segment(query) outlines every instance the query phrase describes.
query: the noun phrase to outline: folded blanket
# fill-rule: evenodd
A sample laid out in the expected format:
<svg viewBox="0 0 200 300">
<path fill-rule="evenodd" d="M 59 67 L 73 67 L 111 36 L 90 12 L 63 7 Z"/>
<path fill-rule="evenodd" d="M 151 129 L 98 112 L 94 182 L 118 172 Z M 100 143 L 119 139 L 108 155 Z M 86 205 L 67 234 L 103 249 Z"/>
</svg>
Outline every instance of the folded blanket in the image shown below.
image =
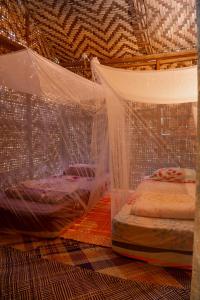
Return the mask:
<svg viewBox="0 0 200 300">
<path fill-rule="evenodd" d="M 168 193 L 150 192 L 144 191 L 137 196 L 135 201 L 132 205 L 131 214 L 139 216 L 148 217 L 162 218 L 173 219 L 194 219 L 195 205 L 195 198 L 188 194 L 171 193 L 173 192 Z"/>
<path fill-rule="evenodd" d="M 144 192 L 154 192 L 163 193 L 170 194 L 168 193 L 183 194 L 188 194 L 194 197 L 195 197 L 196 185 L 195 183 L 182 183 L 170 182 L 166 182 L 151 180 L 145 180 L 140 183 L 135 192 L 138 195 Z"/>
</svg>

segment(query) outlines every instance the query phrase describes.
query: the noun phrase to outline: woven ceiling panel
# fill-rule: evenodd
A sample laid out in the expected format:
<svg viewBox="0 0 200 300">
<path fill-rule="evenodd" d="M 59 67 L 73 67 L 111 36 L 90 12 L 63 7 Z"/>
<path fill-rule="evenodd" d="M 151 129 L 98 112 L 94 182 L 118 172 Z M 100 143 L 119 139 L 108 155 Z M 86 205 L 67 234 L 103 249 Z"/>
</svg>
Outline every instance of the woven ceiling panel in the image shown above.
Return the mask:
<svg viewBox="0 0 200 300">
<path fill-rule="evenodd" d="M 18 0 L 14 1 L 6 0 L 1 0 L 0 11 L 4 14 L 4 19 L 0 18 L 1 33 L 8 36 L 14 34 L 14 38 L 18 41 L 25 43 L 26 37 L 26 14 L 28 11 L 29 19 L 29 45 L 39 53 L 58 62 L 63 66 L 68 67 L 77 65 L 77 73 L 89 77 L 84 66 L 82 57 L 83 53 L 87 53 L 88 57 L 96 56 L 102 59 L 123 58 L 141 54 L 147 54 L 167 52 L 190 49 L 196 47 L 196 15 L 195 0 L 86 0 Z"/>
<path fill-rule="evenodd" d="M 11 39 L 16 40 L 22 43 L 25 43 L 25 18 L 24 20 L 25 9 L 23 5 L 19 5 L 19 1 L 15 1 L 1 0 L 0 3 L 0 33 L 10 38 Z"/>
<path fill-rule="evenodd" d="M 53 46 L 59 59 L 64 60 L 68 59 L 81 58 L 83 53 L 102 58 L 123 57 L 127 55 L 137 54 L 143 51 L 143 47 L 141 47 L 138 33 L 139 27 L 137 20 L 133 19 L 132 14 L 136 15 L 135 8 L 131 6 L 124 0 L 118 1 L 106 0 L 84 1 L 73 0 L 67 2 L 63 0 L 53 1 L 52 0 L 46 1 L 30 0 L 29 5 L 34 22 L 38 24 Z M 140 19 L 140 13 L 139 11 L 136 18 Z"/>
<path fill-rule="evenodd" d="M 145 0 L 146 4 L 148 31 L 150 37 L 151 48 L 154 53 L 166 52 L 170 52 L 182 49 L 188 49 L 196 46 L 196 41 L 197 39 L 196 34 L 197 30 L 196 25 L 196 13 L 195 0 Z"/>
<path fill-rule="evenodd" d="M 52 59 L 56 56 L 52 49 L 47 40 L 40 30 L 31 19 L 29 23 L 29 28 L 27 28 L 26 20 L 26 16 L 27 8 L 25 5 L 25 1 L 17 0 L 19 1 L 1 0 L 0 3 L 0 34 L 4 36 L 9 38 L 11 41 L 15 41 L 23 45 L 28 45 L 33 49 L 42 55 L 50 59 Z M 2 46 L 0 43 L 0 55 L 11 51 L 17 50 L 10 46 L 10 48 L 2 43 Z"/>
<path fill-rule="evenodd" d="M 145 54 L 187 49 L 194 47 L 196 43 L 195 0 L 120 0 L 116 1 L 110 0 L 94 0 L 86 1 L 72 0 L 68 1 L 62 0 L 51 0 L 45 1 L 33 0 L 29 0 L 28 3 L 32 18 L 46 36 L 55 50 L 57 56 L 60 60 L 73 59 L 80 59 L 83 53 L 93 56 L 97 56 L 103 58 L 124 57 L 140 53 Z"/>
</svg>

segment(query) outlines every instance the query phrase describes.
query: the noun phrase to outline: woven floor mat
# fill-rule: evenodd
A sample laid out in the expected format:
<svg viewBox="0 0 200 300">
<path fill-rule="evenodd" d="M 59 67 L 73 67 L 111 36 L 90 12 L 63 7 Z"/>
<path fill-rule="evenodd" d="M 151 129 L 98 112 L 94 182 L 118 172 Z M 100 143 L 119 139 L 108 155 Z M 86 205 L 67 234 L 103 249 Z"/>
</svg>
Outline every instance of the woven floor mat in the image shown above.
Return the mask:
<svg viewBox="0 0 200 300">
<path fill-rule="evenodd" d="M 36 299 L 61 300 L 81 300 L 88 299 L 103 300 L 101 299 L 124 300 L 132 299 L 141 300 L 180 300 L 189 300 L 189 290 L 185 288 L 170 287 L 147 283 L 120 279 L 116 277 L 107 275 L 77 267 L 69 266 L 53 261 L 47 260 L 28 252 L 23 252 L 10 248 L 0 247 L 0 300 L 16 299 L 27 300 L 31 299 L 38 300 Z"/>
<path fill-rule="evenodd" d="M 111 247 L 111 207 L 110 198 L 106 195 L 102 200 L 98 202 L 94 208 L 90 211 L 89 211 L 87 215 L 79 219 L 75 222 L 69 227 L 65 229 L 61 232 L 60 237 L 67 239 L 72 239 L 83 242 L 88 243 L 96 244 L 97 245 Z"/>
<path fill-rule="evenodd" d="M 121 256 L 113 252 L 111 248 L 97 246 L 76 241 L 61 239 L 60 238 L 53 241 L 49 241 L 44 245 L 40 246 L 36 249 L 32 250 L 33 255 L 73 266 L 77 266 L 84 269 L 95 271 L 99 273 L 110 275 L 120 278 L 139 282 L 156 284 L 163 286 L 167 286 L 190 289 L 191 273 L 190 271 L 166 268 L 155 266 L 142 262 Z"/>
</svg>

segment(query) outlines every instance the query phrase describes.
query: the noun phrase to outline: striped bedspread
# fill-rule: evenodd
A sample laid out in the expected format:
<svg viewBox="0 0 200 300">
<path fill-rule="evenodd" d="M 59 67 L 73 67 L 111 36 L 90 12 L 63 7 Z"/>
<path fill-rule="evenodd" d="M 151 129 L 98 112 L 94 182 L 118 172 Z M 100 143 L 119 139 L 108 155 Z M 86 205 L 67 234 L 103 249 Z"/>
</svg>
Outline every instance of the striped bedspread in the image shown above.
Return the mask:
<svg viewBox="0 0 200 300">
<path fill-rule="evenodd" d="M 194 225 L 194 220 L 186 220 L 147 217 L 134 215 L 132 212 L 132 203 L 130 203 L 125 205 L 121 210 L 114 218 L 112 222 L 112 246 L 113 250 L 125 256 L 142 260 L 156 265 L 167 266 L 190 269 L 192 265 L 193 237 Z M 196 185 L 192 184 L 185 185 L 160 182 L 147 181 L 140 184 L 140 185 L 136 191 L 135 195 L 140 194 L 144 191 L 157 191 L 165 193 L 174 193 L 174 191 L 184 194 L 187 193 L 193 195 Z M 172 185 L 170 190 L 170 184 Z"/>
</svg>

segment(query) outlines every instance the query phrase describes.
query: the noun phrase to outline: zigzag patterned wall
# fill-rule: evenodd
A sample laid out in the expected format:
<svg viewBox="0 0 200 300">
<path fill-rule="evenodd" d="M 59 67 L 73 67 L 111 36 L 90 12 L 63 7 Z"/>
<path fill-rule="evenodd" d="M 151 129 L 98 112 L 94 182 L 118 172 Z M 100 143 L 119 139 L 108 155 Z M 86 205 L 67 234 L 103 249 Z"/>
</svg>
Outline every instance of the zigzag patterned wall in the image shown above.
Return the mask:
<svg viewBox="0 0 200 300">
<path fill-rule="evenodd" d="M 57 56 L 64 61 L 67 59 L 79 59 L 84 52 L 92 56 L 96 56 L 103 58 L 124 57 L 137 54 L 145 54 L 191 48 L 196 45 L 195 0 L 100 0 L 72 0 L 68 1 L 62 0 L 29 0 L 29 8 L 35 23 L 39 25 L 41 29 L 55 49 Z"/>
<path fill-rule="evenodd" d="M 152 49 L 152 52 L 156 53 L 160 52 L 171 51 L 175 51 L 181 49 L 188 49 L 196 46 L 196 30 L 197 32 L 196 23 L 196 13 L 195 0 L 145 0 L 147 9 L 147 19 L 149 36 L 151 37 L 150 41 Z"/>
<path fill-rule="evenodd" d="M 25 5 L 24 6 L 24 1 L 19 1 L 1 0 L 0 5 L 0 34 L 7 37 L 12 40 L 24 45 L 28 45 L 33 49 L 42 55 L 50 59 L 54 58 L 55 54 L 53 50 L 50 46 L 44 35 L 41 33 L 40 29 L 35 26 L 34 21 L 30 22 L 29 35 L 29 43 L 27 43 L 26 36 L 26 13 L 27 9 Z M 0 44 L 0 53 L 5 53 L 9 52 L 9 49 L 3 45 Z"/>
<path fill-rule="evenodd" d="M 22 5 L 18 5 L 17 1 L 13 1 L 3 0 L 0 3 L 0 33 L 12 39 L 14 39 L 20 42 L 21 43 L 25 42 L 24 38 L 25 34 L 25 26 L 24 13 L 25 9 Z"/>
<path fill-rule="evenodd" d="M 133 55 L 141 52 L 142 48 L 138 46 L 137 37 L 134 32 L 131 22 L 132 18 L 129 11 L 129 6 L 125 0 L 117 1 L 108 0 L 80 1 L 76 0 L 67 2 L 63 0 L 56 1 L 50 0 L 47 8 L 47 1 L 34 1 L 29 1 L 29 6 L 33 18 L 40 27 L 56 50 L 56 52 L 59 58 L 64 61 L 67 59 L 81 58 L 82 53 L 87 53 L 90 55 L 102 58 L 123 57 L 127 55 Z M 134 26 L 137 31 L 139 30 L 138 24 L 135 22 Z"/>
<path fill-rule="evenodd" d="M 15 32 L 17 40 L 24 42 L 25 26 L 24 13 L 28 10 L 31 23 L 30 34 L 30 42 L 32 47 L 49 58 L 56 58 L 64 66 L 68 66 L 76 64 L 80 65 L 82 54 L 86 52 L 89 57 L 96 56 L 102 59 L 123 58 L 135 55 L 168 52 L 180 50 L 190 49 L 196 46 L 196 31 L 195 6 L 195 0 L 83 0 L 25 0 L 15 0 L 11 1 L 7 0 L 2 0 L 5 9 L 7 9 L 7 26 L 11 32 Z M 76 69 L 80 73 L 85 71 Z"/>
</svg>

